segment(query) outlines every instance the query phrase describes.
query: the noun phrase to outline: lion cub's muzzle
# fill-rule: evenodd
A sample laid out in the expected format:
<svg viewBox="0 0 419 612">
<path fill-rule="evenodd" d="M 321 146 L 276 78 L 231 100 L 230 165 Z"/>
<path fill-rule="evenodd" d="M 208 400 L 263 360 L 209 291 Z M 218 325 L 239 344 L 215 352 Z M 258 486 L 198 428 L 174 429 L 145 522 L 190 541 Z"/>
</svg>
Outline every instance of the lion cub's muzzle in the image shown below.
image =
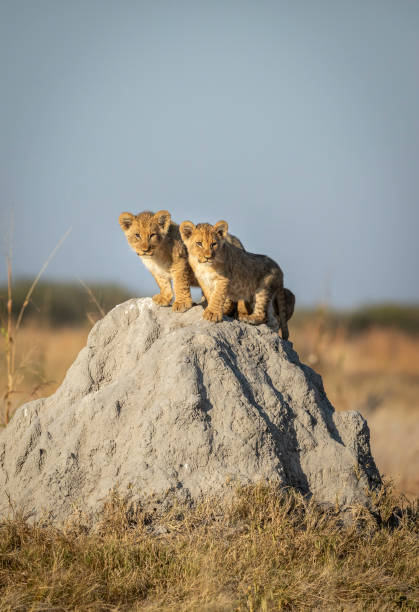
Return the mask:
<svg viewBox="0 0 419 612">
<path fill-rule="evenodd" d="M 145 250 L 143 249 L 141 253 L 139 254 L 142 256 L 149 256 L 153 255 L 153 250 L 150 246 L 149 248 Z"/>
</svg>

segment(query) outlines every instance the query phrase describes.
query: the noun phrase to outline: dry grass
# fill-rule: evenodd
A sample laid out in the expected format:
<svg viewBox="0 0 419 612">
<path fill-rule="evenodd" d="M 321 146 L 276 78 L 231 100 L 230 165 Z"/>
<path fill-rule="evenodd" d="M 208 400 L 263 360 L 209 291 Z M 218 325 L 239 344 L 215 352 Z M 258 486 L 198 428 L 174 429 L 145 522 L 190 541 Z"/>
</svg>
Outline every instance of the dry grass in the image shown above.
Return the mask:
<svg viewBox="0 0 419 612">
<path fill-rule="evenodd" d="M 12 415 L 13 403 L 13 396 L 16 392 L 16 363 L 17 339 L 19 330 L 27 307 L 31 301 L 31 297 L 37 285 L 40 278 L 58 250 L 67 237 L 71 230 L 71 227 L 62 237 L 46 259 L 38 273 L 28 289 L 15 321 L 13 314 L 13 303 L 14 299 L 12 279 L 12 252 L 11 243 L 9 246 L 9 253 L 7 259 L 7 287 L 6 322 L 4 322 L 0 312 L 0 329 L 6 340 L 5 349 L 5 354 L 7 377 L 3 399 L 4 403 L 2 418 L 2 425 L 7 425 Z M 13 223 L 11 218 L 11 228 Z"/>
<path fill-rule="evenodd" d="M 209 501 L 195 509 L 175 508 L 152 524 L 142 513 L 127 518 L 124 503 L 116 496 L 110 501 L 101 526 L 95 534 L 70 526 L 60 531 L 48 526 L 29 526 L 19 518 L 0 527 L 0 610 L 191 610 L 202 611 L 303 609 L 340 610 L 371 610 L 416 609 L 419 604 L 419 552 L 418 541 L 419 515 L 416 507 L 411 504 L 392 512 L 396 501 L 386 492 L 377 503 L 382 521 L 379 527 L 370 516 L 362 515 L 351 526 L 343 527 L 338 517 L 322 513 L 296 493 L 282 494 L 272 488 L 256 486 L 242 489 L 231 504 Z"/>
</svg>

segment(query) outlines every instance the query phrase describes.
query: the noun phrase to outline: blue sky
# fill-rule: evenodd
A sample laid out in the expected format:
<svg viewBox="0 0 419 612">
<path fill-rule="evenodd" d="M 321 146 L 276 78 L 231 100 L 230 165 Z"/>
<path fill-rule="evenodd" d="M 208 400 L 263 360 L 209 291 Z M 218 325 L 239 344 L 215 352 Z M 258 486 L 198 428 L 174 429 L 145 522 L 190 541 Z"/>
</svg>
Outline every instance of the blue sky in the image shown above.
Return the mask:
<svg viewBox="0 0 419 612">
<path fill-rule="evenodd" d="M 154 281 L 127 244 L 117 221 L 120 212 L 168 209 L 175 220 L 214 221 L 224 218 L 250 251 L 268 254 L 279 262 L 300 304 L 312 304 L 325 299 L 335 306 L 350 307 L 364 302 L 387 300 L 418 301 L 419 151 L 419 3 L 408 0 L 297 1 L 227 1 L 0 0 L 0 255 L 5 261 L 10 213 L 14 215 L 13 262 L 15 276 L 34 276 L 67 227 L 72 226 L 71 234 L 49 267 L 46 276 L 64 279 L 118 281 L 136 293 L 155 293 Z M 6 278 L 5 262 L 0 269 L 0 282 Z"/>
</svg>

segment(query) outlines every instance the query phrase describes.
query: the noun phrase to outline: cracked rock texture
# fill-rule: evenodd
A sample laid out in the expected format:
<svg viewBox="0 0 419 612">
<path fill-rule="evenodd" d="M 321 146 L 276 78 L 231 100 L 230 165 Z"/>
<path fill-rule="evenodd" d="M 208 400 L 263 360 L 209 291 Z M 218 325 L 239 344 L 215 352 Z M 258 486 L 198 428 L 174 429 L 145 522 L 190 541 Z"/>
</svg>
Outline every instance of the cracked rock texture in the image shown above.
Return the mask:
<svg viewBox="0 0 419 612">
<path fill-rule="evenodd" d="M 196 306 L 181 315 L 155 305 L 150 298 L 130 300 L 118 306 L 94 326 L 83 348 L 54 395 L 22 405 L 0 436 L 0 516 L 11 515 L 11 507 L 23 509 L 33 520 L 44 518 L 60 523 L 79 510 L 94 523 L 110 490 L 115 487 L 145 507 L 162 508 L 176 497 L 184 501 L 195 501 L 206 495 L 229 492 L 239 483 L 269 481 L 296 488 L 323 504 L 339 504 L 344 507 L 368 503 L 367 492 L 381 482 L 370 451 L 369 432 L 365 419 L 357 412 L 335 412 L 325 394 L 320 376 L 300 362 L 290 343 L 282 341 L 277 333 L 266 325 L 256 327 L 233 320 L 212 324 L 202 319 L 202 306 Z"/>
</svg>

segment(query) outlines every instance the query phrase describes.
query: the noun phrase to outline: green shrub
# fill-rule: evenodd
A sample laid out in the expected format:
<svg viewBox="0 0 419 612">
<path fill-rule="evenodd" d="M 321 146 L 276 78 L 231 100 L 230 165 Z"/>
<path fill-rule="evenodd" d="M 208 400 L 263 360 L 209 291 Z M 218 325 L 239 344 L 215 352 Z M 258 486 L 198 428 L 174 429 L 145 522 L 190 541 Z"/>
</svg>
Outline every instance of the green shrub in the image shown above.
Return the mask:
<svg viewBox="0 0 419 612">
<path fill-rule="evenodd" d="M 40 320 L 52 326 L 73 325 L 79 325 L 87 322 L 89 313 L 93 313 L 96 318 L 100 315 L 100 310 L 87 290 L 79 283 L 75 283 L 52 281 L 39 282 L 35 289 L 25 312 L 25 322 L 35 315 Z M 104 284 L 94 283 L 89 285 L 89 289 L 101 308 L 105 313 L 118 304 L 132 297 L 139 296 L 116 284 Z M 22 279 L 13 283 L 13 314 L 17 317 L 32 281 Z M 0 289 L 0 296 L 2 311 L 5 312 L 7 297 L 7 287 L 3 285 Z"/>
<path fill-rule="evenodd" d="M 348 325 L 349 331 L 358 332 L 374 326 L 385 327 L 391 327 L 399 329 L 409 333 L 419 333 L 419 305 L 406 305 L 389 303 L 387 304 L 379 304 L 367 306 L 358 309 L 348 316 Z"/>
</svg>

